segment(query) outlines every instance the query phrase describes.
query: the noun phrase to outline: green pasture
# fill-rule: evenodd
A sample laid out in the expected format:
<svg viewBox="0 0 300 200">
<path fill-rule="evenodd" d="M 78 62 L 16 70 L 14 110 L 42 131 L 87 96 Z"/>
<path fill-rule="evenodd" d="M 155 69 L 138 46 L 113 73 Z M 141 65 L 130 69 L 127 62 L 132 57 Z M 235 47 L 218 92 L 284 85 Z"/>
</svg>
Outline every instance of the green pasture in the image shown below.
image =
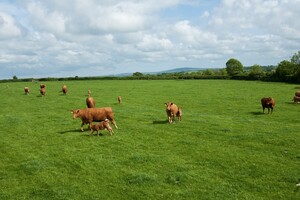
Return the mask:
<svg viewBox="0 0 300 200">
<path fill-rule="evenodd" d="M 300 199 L 300 187 L 295 187 L 300 181 L 300 105 L 292 103 L 293 94 L 300 89 L 299 85 L 248 81 L 214 80 L 164 80 L 154 81 L 122 80 L 105 80 L 103 81 L 85 81 L 45 82 L 47 90 L 45 98 L 39 94 L 39 83 L 30 82 L 0 83 L 0 106 L 0 199 L 52 199 L 126 199 L 130 200 L 153 199 L 196 199 L 250 199 Z M 97 107 L 112 107 L 119 130 L 113 127 L 115 134 L 110 137 L 107 131 L 102 131 L 102 136 L 90 136 L 86 125 L 83 133 L 79 131 L 81 119 L 73 120 L 71 110 L 86 107 L 85 102 L 88 88 L 92 93 Z M 182 121 L 174 124 L 168 124 L 164 104 L 171 100 L 183 109 Z M 260 98 L 270 96 L 276 99 L 276 104 L 273 114 L 262 114 Z M 64 83 L 70 90 L 66 96 L 59 92 Z M 30 87 L 30 95 L 25 95 L 23 89 L 26 86 Z M 119 105 L 117 99 L 120 94 L 124 102 Z"/>
</svg>

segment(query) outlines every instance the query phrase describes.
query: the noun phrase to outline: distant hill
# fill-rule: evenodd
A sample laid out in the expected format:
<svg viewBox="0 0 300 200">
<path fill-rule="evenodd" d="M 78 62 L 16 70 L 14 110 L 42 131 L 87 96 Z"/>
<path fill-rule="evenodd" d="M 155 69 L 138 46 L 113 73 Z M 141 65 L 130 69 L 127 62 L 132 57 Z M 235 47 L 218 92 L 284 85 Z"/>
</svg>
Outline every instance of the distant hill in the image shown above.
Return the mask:
<svg viewBox="0 0 300 200">
<path fill-rule="evenodd" d="M 166 73 L 170 73 L 185 72 L 189 72 L 203 70 L 207 69 L 205 68 L 191 68 L 185 67 L 187 68 L 176 68 L 168 70 L 161 71 L 155 72 L 140 72 L 143 74 L 149 74 L 153 75 Z M 115 76 L 130 76 L 133 74 L 131 73 L 123 73 L 114 75 Z"/>
</svg>

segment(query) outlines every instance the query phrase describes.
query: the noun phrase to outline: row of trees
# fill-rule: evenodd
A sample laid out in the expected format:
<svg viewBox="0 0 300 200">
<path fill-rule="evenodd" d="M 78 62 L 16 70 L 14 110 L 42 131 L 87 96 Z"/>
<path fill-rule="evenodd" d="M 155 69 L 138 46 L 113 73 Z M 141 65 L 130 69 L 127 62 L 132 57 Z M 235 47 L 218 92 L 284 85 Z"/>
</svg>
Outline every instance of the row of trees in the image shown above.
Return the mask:
<svg viewBox="0 0 300 200">
<path fill-rule="evenodd" d="M 259 79 L 272 81 L 293 82 L 300 82 L 300 51 L 299 51 L 293 55 L 290 60 L 284 60 L 279 63 L 276 67 L 272 66 L 267 67 L 263 67 L 257 64 L 253 65 L 254 66 L 249 67 L 249 69 L 245 71 L 245 69 L 240 61 L 234 58 L 229 59 L 226 63 L 226 71 L 229 76 L 232 77 L 246 76 L 251 79 Z"/>
</svg>

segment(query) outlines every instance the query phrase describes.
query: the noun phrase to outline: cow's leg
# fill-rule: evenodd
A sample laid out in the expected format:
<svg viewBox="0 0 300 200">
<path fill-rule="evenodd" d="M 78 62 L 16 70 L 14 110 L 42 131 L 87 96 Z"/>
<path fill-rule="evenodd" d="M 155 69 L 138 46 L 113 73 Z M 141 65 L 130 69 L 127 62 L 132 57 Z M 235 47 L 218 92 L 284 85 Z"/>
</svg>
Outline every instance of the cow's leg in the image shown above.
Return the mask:
<svg viewBox="0 0 300 200">
<path fill-rule="evenodd" d="M 82 122 L 81 126 L 81 130 L 80 128 L 81 132 L 85 131 L 83 129 L 83 127 L 85 123 L 83 122 Z"/>
<path fill-rule="evenodd" d="M 90 135 L 91 137 L 93 135 L 94 131 L 95 130 L 91 130 Z"/>
<path fill-rule="evenodd" d="M 118 129 L 118 128 L 114 119 L 110 119 L 111 123 L 112 122 L 116 129 Z"/>
</svg>

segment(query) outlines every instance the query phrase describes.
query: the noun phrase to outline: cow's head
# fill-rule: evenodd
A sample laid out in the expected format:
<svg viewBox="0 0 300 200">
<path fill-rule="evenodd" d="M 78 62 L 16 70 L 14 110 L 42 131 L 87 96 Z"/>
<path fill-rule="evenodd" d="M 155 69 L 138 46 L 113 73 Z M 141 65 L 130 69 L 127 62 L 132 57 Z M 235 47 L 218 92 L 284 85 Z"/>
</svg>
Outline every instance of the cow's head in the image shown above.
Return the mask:
<svg viewBox="0 0 300 200">
<path fill-rule="evenodd" d="M 167 102 L 169 103 L 165 103 L 166 109 L 166 110 L 170 111 L 171 109 L 172 104 L 173 106 L 173 102 Z"/>
<path fill-rule="evenodd" d="M 71 112 L 73 115 L 73 119 L 76 119 L 78 116 L 79 112 L 78 108 L 77 110 L 72 110 Z"/>
</svg>

